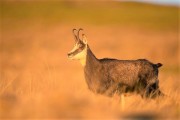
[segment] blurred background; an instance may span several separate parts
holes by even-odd
[[[0,118],[46,118],[77,119],[96,119],[143,118],[180,118],[180,102],[179,73],[179,63],[180,59],[179,54],[179,4],[177,0],[109,0],[105,1],[57,0],[26,0],[2,0],[0,3],[0,20],[1,24],[0,35],[0,110]],[[68,60],[67,53],[73,48],[74,40],[72,33],[72,28],[83,28],[88,40],[89,46],[98,59],[105,57],[121,59],[135,59],[144,58],[156,63],[161,62],[163,65],[159,70],[160,89],[169,97],[156,100],[143,100],[140,96],[134,95],[125,98],[125,108],[121,109],[120,101],[118,97],[109,98],[101,95],[97,95],[89,91],[86,84],[83,73],[83,68],[78,61]]]

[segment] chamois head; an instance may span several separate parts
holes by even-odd
[[[87,40],[84,34],[82,34],[82,38],[81,40],[79,36],[80,32],[80,31],[84,30],[80,28],[78,31],[75,29],[72,30],[75,40],[75,43],[73,49],[68,53],[68,57],[69,59],[82,60],[86,58],[87,50]]]

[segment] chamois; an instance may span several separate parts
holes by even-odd
[[[71,59],[79,60],[83,66],[84,70],[85,79],[87,83],[89,89],[95,93],[101,94],[109,96],[113,96],[114,94],[123,95],[121,94],[131,93],[135,93],[139,94],[144,98],[154,98],[158,96],[162,96],[164,94],[160,91],[159,87],[158,72],[158,68],[162,66],[162,64],[160,63],[154,64],[149,61],[145,59],[129,60],[122,60],[106,58],[100,59],[96,58],[96,57],[91,50],[87,42],[86,36],[82,33],[82,39],[79,38],[80,31],[82,31],[81,27],[79,30],[73,29],[74,39],[75,37],[75,43],[74,47],[68,54],[68,58]]]

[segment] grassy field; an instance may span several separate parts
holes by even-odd
[[[179,63],[178,59],[180,60],[179,54],[178,7],[153,5],[133,2],[62,2],[9,2],[5,1],[0,3],[2,15],[0,17],[1,23],[1,27],[0,31],[1,35],[0,58],[1,67],[0,76],[0,119],[9,118],[25,119],[27,118],[34,119],[46,118],[51,119],[57,118],[66,119],[108,119],[143,118],[176,119],[180,118],[180,89]],[[72,61],[67,59],[67,53],[72,49],[74,42],[72,33],[72,29],[82,27],[87,37],[90,48],[98,58],[108,57],[122,59],[134,59],[145,58],[155,63],[161,62],[163,65],[160,69],[159,75],[160,85],[160,89],[169,97],[152,100],[143,100],[139,95],[133,95],[125,98],[125,108],[122,109],[119,96],[115,96],[111,98],[95,94],[89,91],[86,84],[83,73],[83,68],[78,61]]]

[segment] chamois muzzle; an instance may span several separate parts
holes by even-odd
[[[68,55],[68,59],[69,58],[73,57],[73,54],[71,53],[66,54]]]

